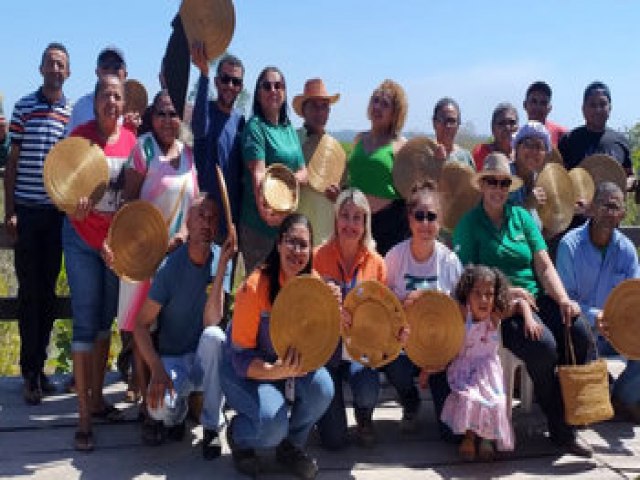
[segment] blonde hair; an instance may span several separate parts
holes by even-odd
[[[388,131],[395,137],[399,137],[405,122],[408,110],[408,102],[406,94],[404,90],[399,84],[392,80],[386,79],[375,89],[370,98],[367,110],[367,118],[371,120],[372,103],[374,96],[381,95],[387,96],[391,99],[393,107],[393,118]]]
[[[338,196],[334,205],[334,231],[331,239],[337,239],[336,222],[341,209],[346,203],[350,201],[357,207],[364,211],[365,215],[364,222],[364,231],[361,243],[364,247],[374,252],[376,244],[371,232],[371,210],[367,198],[359,189],[353,188],[349,188],[342,191]]]

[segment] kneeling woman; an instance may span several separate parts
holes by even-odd
[[[279,229],[276,243],[263,265],[249,276],[236,294],[234,315],[227,341],[222,370],[222,384],[228,403],[237,413],[228,428],[228,439],[236,469],[245,474],[256,474],[258,469],[257,449],[276,447],[277,461],[302,478],[314,478],[318,469],[316,462],[303,451],[310,429],[324,413],[333,398],[333,383],[327,370],[323,368],[310,372],[302,372],[300,354],[292,348],[284,358],[277,358],[269,337],[269,317],[272,305],[281,287],[296,276],[311,272],[312,229],[307,217],[293,213],[285,219]]]

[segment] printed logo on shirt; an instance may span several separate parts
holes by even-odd
[[[423,290],[438,290],[438,277],[436,276],[421,277],[415,276],[409,274],[405,274],[404,277],[405,283],[405,287],[406,291]]]

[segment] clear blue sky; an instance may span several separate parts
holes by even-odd
[[[322,76],[331,92],[341,92],[342,98],[332,111],[329,129],[367,129],[366,104],[372,90],[385,78],[392,78],[405,87],[409,97],[409,114],[405,130],[431,131],[430,113],[437,98],[447,95],[457,99],[462,108],[463,120],[472,121],[478,132],[488,132],[491,111],[499,101],[511,101],[520,109],[527,84],[540,78],[549,82],[554,90],[552,119],[571,128],[582,123],[581,107],[583,87],[596,78],[610,85],[614,102],[610,125],[615,128],[630,127],[640,120],[638,87],[640,83],[640,63],[635,56],[640,14],[640,1],[599,2],[587,0],[492,1],[364,0],[236,0],[236,28],[230,49],[246,63],[246,84],[251,94],[257,73],[269,63],[281,68],[287,79],[289,99],[301,91],[305,78]],[[7,117],[19,97],[38,87],[41,81],[37,68],[43,48],[49,41],[62,41],[70,50],[72,74],[64,89],[73,100],[93,88],[96,54],[108,43],[121,47],[127,58],[130,77],[143,81],[152,96],[158,89],[157,73],[179,0],[114,0],[99,2],[93,0],[23,1],[3,2],[0,42],[4,49],[0,85]]]

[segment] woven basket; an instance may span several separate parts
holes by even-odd
[[[558,366],[558,373],[564,406],[565,414],[565,420],[569,425],[582,426],[610,419],[614,415],[609,392],[607,365],[606,361],[600,358],[583,365],[577,365],[569,328],[565,329],[565,340],[572,365]]]

